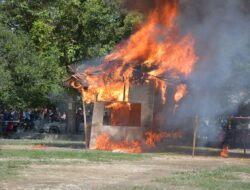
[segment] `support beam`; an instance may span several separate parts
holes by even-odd
[[[193,136],[193,140],[192,153],[192,154],[193,159],[195,155],[196,143],[197,130],[199,123],[199,119],[197,115],[195,118],[195,123]]]
[[[84,125],[85,142],[85,149],[88,149],[89,147],[89,136],[88,134],[89,132],[87,124],[86,109],[85,98],[84,93],[84,89],[81,89],[82,99],[83,109]]]

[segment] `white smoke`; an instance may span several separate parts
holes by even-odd
[[[180,0],[182,12],[180,18],[182,28],[185,33],[190,33],[194,36],[196,43],[196,51],[199,59],[192,75],[188,80],[191,93],[180,108],[179,113],[182,117],[186,117],[198,115],[202,118],[206,118],[215,119],[220,115],[225,113],[230,114],[236,113],[239,106],[247,95],[249,86],[250,77],[245,70],[246,67],[250,68],[250,17],[244,9],[248,2],[241,0]],[[216,123],[212,126],[219,128]],[[234,96],[234,101],[231,100]]]

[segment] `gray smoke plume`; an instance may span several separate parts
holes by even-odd
[[[210,134],[211,139],[216,139],[221,128],[216,121],[218,117],[223,114],[232,114],[237,113],[238,106],[249,97],[250,82],[250,0],[179,0],[180,4],[180,15],[178,20],[181,26],[180,30],[183,35],[190,33],[195,38],[195,48],[199,59],[191,76],[186,80],[189,87],[189,94],[184,98],[175,115],[176,118],[168,124],[171,124],[188,128],[188,126],[182,124],[190,118],[194,118],[197,115],[207,128],[203,128]],[[131,10],[137,10],[146,14],[155,7],[154,0],[124,0],[125,6]],[[100,63],[100,60],[94,60],[89,63],[95,65]],[[86,65],[77,69],[76,72],[80,72],[81,69],[85,69]],[[170,2],[175,0],[158,0],[161,2]],[[189,124],[191,128],[194,125]],[[249,71],[245,71],[248,67]]]
[[[238,0],[180,0],[181,8],[181,14],[180,18],[181,24],[181,30],[184,33],[190,33],[194,36],[196,43],[196,51],[199,58],[192,76],[188,80],[190,88],[190,94],[180,107],[179,113],[180,119],[191,116],[197,115],[203,118],[208,118],[214,121],[220,114],[233,114],[237,112],[238,107],[245,99],[249,93],[250,75],[245,70],[250,68],[250,16],[248,12],[250,9],[250,1]],[[219,128],[218,124],[214,123],[213,126]]]

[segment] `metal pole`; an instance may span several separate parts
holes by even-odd
[[[80,90],[82,91],[82,97],[83,109],[84,123],[85,138],[85,149],[87,150],[89,148],[89,144],[88,131],[87,121],[86,118],[87,120],[86,115],[86,108],[84,94],[84,89]]]
[[[124,77],[124,82],[123,95],[123,101],[127,100],[126,99],[126,82]]]
[[[192,157],[196,156],[195,155],[196,141],[197,130],[198,124],[198,116],[196,116],[195,119],[195,124],[193,136],[193,142],[192,153]]]
[[[246,156],[246,142],[247,130],[245,129],[243,129],[243,142],[244,154],[245,158]]]

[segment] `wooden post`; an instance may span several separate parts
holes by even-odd
[[[98,99],[98,94],[99,96],[98,92],[95,97],[95,100],[97,103]]]
[[[244,157],[246,157],[246,144],[247,136],[248,132],[247,134],[247,129],[243,129],[243,143],[244,153]]]
[[[126,99],[126,84],[125,77],[123,77],[124,82],[123,95],[123,101],[127,100]]]
[[[87,121],[86,112],[86,107],[84,95],[84,89],[82,89],[82,96],[83,110],[84,124],[85,138],[85,149],[87,150],[89,148],[89,144],[88,131]]]
[[[196,156],[195,155],[196,141],[197,129],[199,121],[197,120],[199,120],[197,115],[195,118],[195,124],[193,136],[193,142],[192,153],[192,157]]]

